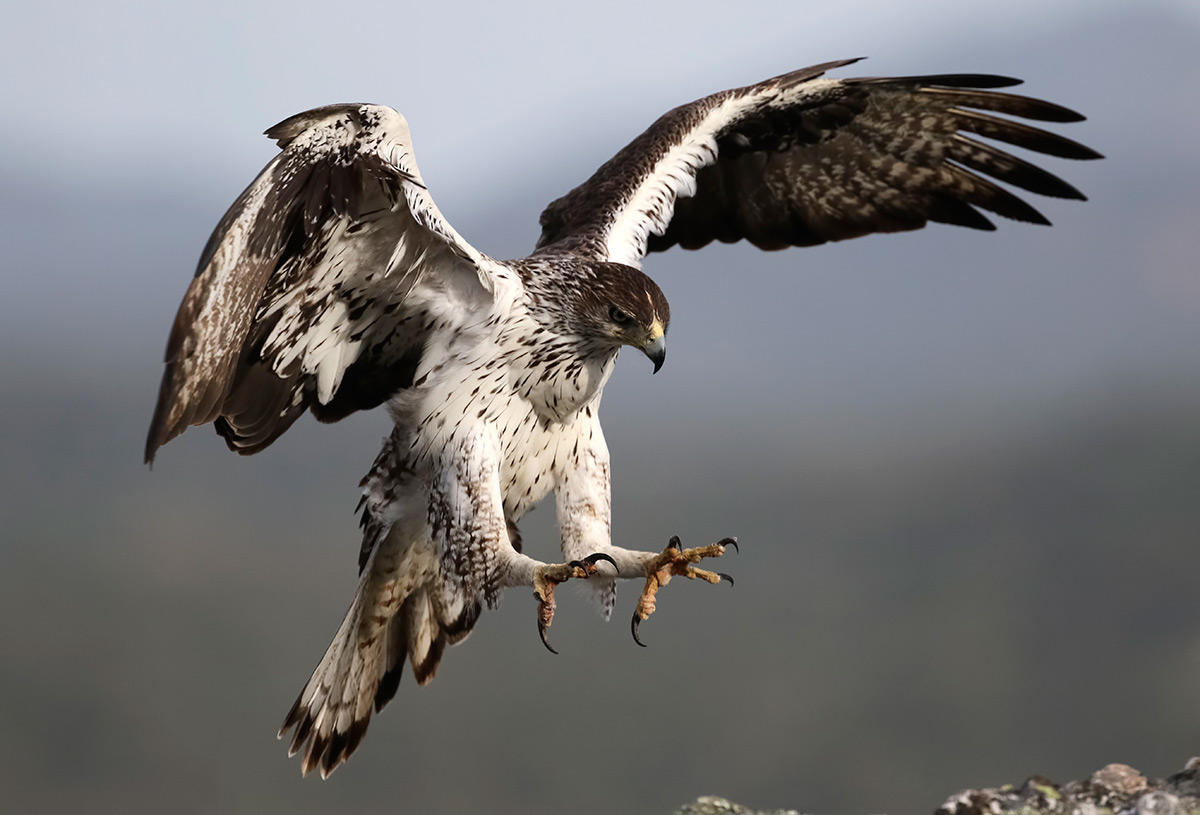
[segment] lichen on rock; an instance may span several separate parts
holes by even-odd
[[[1087,779],[1072,781],[1060,786],[1041,776],[1034,776],[1019,787],[1008,786],[991,789],[967,790],[952,796],[936,811],[935,815],[1059,815],[1200,815],[1200,761],[1192,758],[1183,770],[1164,779],[1149,780],[1129,765],[1113,763],[1098,770]]]
[[[950,796],[933,815],[1200,815],[1200,756],[1189,759],[1183,770],[1161,779],[1148,779],[1129,765],[1113,763],[1098,770],[1087,779],[1072,781],[1061,786],[1039,774],[1031,777],[1018,787],[1009,784],[996,788],[966,790]],[[799,815],[797,810],[756,811],[715,796],[704,796],[678,810],[677,815]]]

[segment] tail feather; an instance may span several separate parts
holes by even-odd
[[[305,775],[319,767],[324,778],[352,753],[365,734],[369,722],[371,703],[380,674],[382,622],[377,614],[365,614],[364,585],[360,589],[324,656],[290,710],[279,732],[281,739],[289,729],[295,728],[289,748],[289,756],[303,751],[302,771]]]
[[[440,631],[428,591],[423,589],[409,597],[402,610],[405,619],[407,650],[417,683],[422,686],[432,680],[444,649],[444,643],[440,638]]]
[[[288,756],[303,752],[301,771],[305,775],[318,768],[323,779],[349,758],[364,738],[372,713],[381,710],[397,692],[406,657],[410,663],[418,685],[424,685],[433,679],[446,646],[462,641],[471,631],[482,609],[478,599],[446,590],[440,573],[402,597],[395,594],[395,587],[405,581],[374,581],[375,568],[368,568],[364,574],[356,596],[327,651],[286,716],[279,733],[280,738],[294,728]],[[377,591],[380,585],[391,585],[391,591]]]
[[[407,638],[402,616],[398,614],[389,624],[387,639],[387,650],[384,670],[377,689],[374,701],[374,711],[379,712],[393,698],[398,689],[407,655]]]

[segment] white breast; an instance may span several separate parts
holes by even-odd
[[[429,341],[416,377],[416,385],[400,393],[388,403],[397,425],[408,431],[411,460],[419,471],[424,466],[440,467],[441,452],[459,448],[454,436],[484,431],[494,433],[501,451],[500,485],[508,518],[514,521],[555,487],[555,459],[562,447],[573,444],[582,424],[590,422],[590,411],[594,411],[615,361],[616,353],[581,360],[565,351],[547,356],[545,348],[530,345],[526,338],[537,336],[540,327],[518,307],[495,319],[479,320],[469,330],[459,326]]]

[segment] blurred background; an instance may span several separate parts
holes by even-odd
[[[0,366],[4,420],[0,425],[0,807],[9,812],[665,812],[703,792],[809,812],[924,813],[958,788],[1019,781],[1036,771],[1064,781],[1116,760],[1161,776],[1200,751],[1200,442],[1200,5],[1180,2],[738,2],[542,4],[24,4],[5,13],[0,116]],[[163,449],[152,473],[140,461],[168,327],[210,228],[275,149],[258,132],[295,111],[339,100],[393,104],[410,118],[421,169],[444,213],[474,245],[498,257],[523,256],[534,244],[540,207],[578,182],[666,109],[705,94],[832,58],[870,55],[849,74],[993,72],[1026,78],[1025,92],[1085,111],[1089,122],[1054,128],[1107,154],[1105,162],[1038,161],[1086,191],[1089,203],[1037,200],[1054,229],[1004,223],[991,235],[944,227],[768,255],[741,244],[653,257],[645,267],[672,300],[671,363],[654,379],[640,356],[621,361],[603,408],[614,465],[615,538],[624,545],[659,549],[672,533],[695,545],[736,533],[743,552],[724,563],[737,588],[672,584],[637,648],[627,631],[635,587],[624,587],[613,623],[604,624],[580,594],[560,602],[553,658],[537,640],[532,599],[513,591],[423,689],[407,679],[353,760],[326,782],[302,779],[273,732],[340,621],[355,585],[357,488],[389,424],[382,410],[329,427],[304,419],[263,455],[238,459],[205,427]],[[552,505],[522,523],[528,548],[548,558],[556,551]]]

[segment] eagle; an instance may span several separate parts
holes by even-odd
[[[830,79],[825,73],[858,61],[841,59],[701,98],[664,114],[582,183],[544,209],[535,250],[522,260],[496,260],[473,247],[442,216],[420,174],[405,117],[387,106],[340,103],[299,113],[265,131],[281,150],[230,206],[207,242],[170,332],[162,381],[145,448],[145,460],[191,425],[212,424],[231,450],[247,456],[267,448],[306,411],[323,423],[386,404],[394,424],[362,486],[358,589],[333,640],[283,722],[279,737],[292,730],[289,756],[302,751],[301,770],[327,776],[357,749],[372,717],[395,695],[406,660],[420,685],[432,680],[446,648],[467,638],[484,608],[495,608],[506,587],[532,588],[542,643],[555,615],[555,587],[570,579],[586,580],[606,617],[613,612],[617,579],[644,580],[632,619],[633,636],[655,608],[657,592],[674,576],[715,583],[731,577],[698,566],[737,545],[733,538],[689,549],[674,537],[660,553],[615,546],[610,535],[610,460],[597,409],[621,347],[639,348],[658,370],[665,360],[670,308],[661,288],[640,269],[648,253],[744,240],[766,251],[920,228],[932,221],[988,231],[996,228],[984,212],[1037,225],[1050,223],[1037,209],[995,181],[1045,196],[1084,200],[1076,187],[992,144],[997,141],[1057,157],[1094,160],[1100,154],[1075,141],[1011,118],[1071,123],[1084,117],[1057,104],[996,90],[1020,81],[984,73]],[[563,562],[546,564],[524,553],[517,525],[523,513],[554,492]]]

